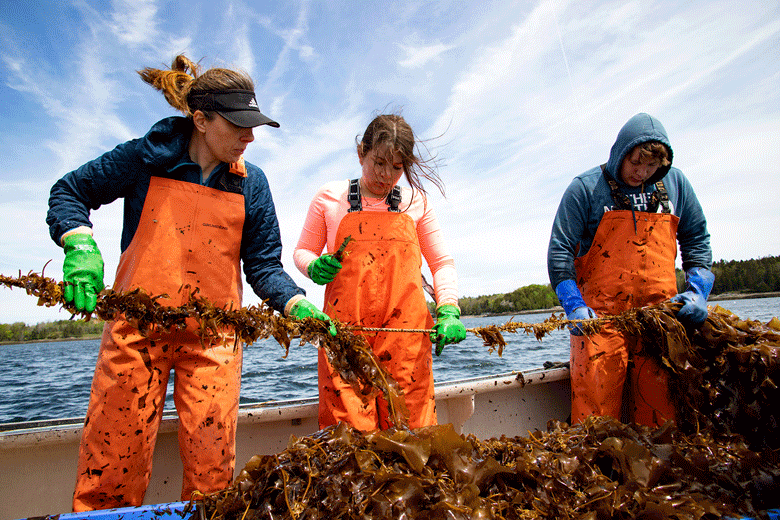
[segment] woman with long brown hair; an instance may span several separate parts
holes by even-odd
[[[293,258],[299,270],[318,284],[326,285],[324,311],[344,323],[374,328],[433,329],[432,334],[392,332],[367,333],[366,338],[373,351],[400,385],[410,414],[409,426],[414,428],[436,424],[432,364],[431,341],[436,342],[436,354],[440,355],[444,346],[465,339],[466,330],[460,319],[454,261],[447,250],[438,221],[426,196],[422,182],[425,178],[443,191],[443,185],[430,159],[421,159],[413,130],[401,115],[384,113],[373,119],[357,143],[357,155],[362,172],[359,179],[334,181],[322,186],[312,201]],[[318,365],[319,395],[319,424],[321,428],[343,421],[363,431],[389,427],[389,411],[383,398],[364,400],[338,375],[320,350]],[[423,256],[431,270],[437,307],[435,325],[425,301],[422,284],[421,263]],[[340,262],[333,254],[348,236],[353,240],[348,243],[348,253]],[[403,175],[410,187],[397,185]]]

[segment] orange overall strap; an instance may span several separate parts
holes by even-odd
[[[411,218],[404,213],[358,211],[345,215],[338,227],[336,243],[340,245],[347,236],[352,236],[339,274],[326,286],[324,311],[346,323],[368,327],[397,328],[431,328],[433,321],[425,301],[421,281],[421,254],[415,227]],[[430,337],[422,333],[380,333],[364,334],[374,352],[403,389],[412,428],[436,424]],[[388,426],[386,405],[371,399],[365,402],[333,371],[321,350],[319,355],[320,427],[344,421],[364,431]]]
[[[678,217],[670,214],[637,212],[618,210],[605,213],[599,225],[592,245],[586,255],[575,260],[577,282],[586,303],[600,315],[616,314],[631,308],[660,303],[676,294],[676,281],[674,269],[677,247],[676,236]],[[632,383],[629,403],[623,403],[624,388],[629,364],[629,352],[642,351],[634,338],[630,338],[606,325],[600,334],[589,336],[571,336],[572,418],[572,422],[577,422],[589,415],[608,415],[619,419],[624,405],[631,420],[648,425],[659,424],[674,417],[674,409],[668,398],[665,372],[653,359],[636,357],[633,364]]]
[[[183,467],[182,500],[188,500],[195,489],[208,493],[222,489],[231,483],[235,462],[235,433],[240,387],[242,348],[234,348],[233,341],[203,344],[194,323],[185,331],[156,331],[146,338],[124,320],[106,323],[93,381],[88,411],[79,452],[78,473],[73,503],[73,511],[142,505],[152,468],[152,456],[162,413],[170,370],[175,370],[174,399],[180,420],[179,444]],[[121,258],[114,288],[124,290],[140,287],[154,295],[166,293],[170,296],[159,301],[163,304],[179,305],[187,300],[190,291],[195,289],[215,303],[241,305],[240,246],[245,215],[243,196],[183,182],[154,177],[151,181],[137,232]]]

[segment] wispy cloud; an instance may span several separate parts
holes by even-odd
[[[775,184],[780,136],[780,8],[775,0],[735,3],[724,0],[695,0],[685,3],[610,0],[513,2],[495,0],[455,6],[451,0],[400,3],[390,14],[384,3],[368,1],[352,5],[303,1],[253,3],[237,0],[224,4],[116,0],[108,4],[78,1],[47,13],[48,27],[30,25],[8,10],[0,14],[0,87],[25,106],[1,105],[6,150],[14,150],[13,168],[0,169],[0,219],[16,223],[0,232],[0,273],[34,270],[53,257],[50,273],[57,276],[62,252],[49,240],[44,218],[49,187],[55,178],[123,141],[143,134],[156,119],[176,113],[134,73],[141,67],[169,64],[174,55],[183,51],[206,66],[237,66],[252,74],[263,111],[281,122],[281,129],[260,128],[246,158],[266,170],[276,203],[283,236],[285,266],[316,302],[323,292],[294,269],[291,256],[311,197],[323,182],[359,175],[353,141],[376,111],[401,109],[419,136],[433,139],[429,144],[442,160],[441,175],[446,184],[448,198],[430,195],[458,269],[462,295],[470,296],[506,291],[531,283],[546,283],[546,250],[552,218],[564,189],[575,175],[604,161],[620,126],[636,112],[647,111],[659,118],[670,132],[676,163],[691,180],[708,217],[715,259],[740,259],[780,252]],[[118,260],[121,202],[92,213],[107,266],[107,282]],[[23,316],[48,316],[24,295],[12,307],[0,306],[0,322]],[[54,27],[67,27],[67,38],[53,38]],[[31,7],[48,10],[44,2]]]
[[[398,62],[399,66],[407,68],[421,68],[427,65],[431,61],[454,47],[439,43],[426,45],[414,47],[402,44],[397,45],[404,51],[406,57]]]
[[[157,29],[158,9],[157,2],[150,0],[111,0],[112,12],[108,15],[111,22],[108,26],[117,37],[118,41],[134,47],[142,45],[156,39],[159,33]]]
[[[265,29],[270,31],[282,41],[282,47],[277,56],[273,67],[266,76],[266,85],[274,85],[281,81],[287,74],[291,67],[296,67],[295,58],[304,63],[310,63],[316,56],[316,52],[313,46],[307,42],[308,16],[309,12],[308,3],[303,1],[297,12],[295,23],[292,27],[277,26],[271,18],[266,16],[258,16],[256,21]]]

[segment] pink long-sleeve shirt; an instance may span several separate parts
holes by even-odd
[[[453,259],[446,247],[441,229],[435,214],[424,195],[418,191],[402,186],[400,209],[412,219],[416,228],[422,254],[431,270],[437,305],[449,304],[458,306],[457,288],[457,277]],[[348,212],[350,206],[347,197],[349,184],[348,180],[330,182],[321,187],[311,202],[301,234],[293,256],[296,267],[308,278],[308,265],[318,257],[326,246],[328,253],[333,253],[338,246],[335,242],[338,228],[342,219]],[[384,199],[376,199],[363,196],[362,201],[362,210],[366,212],[386,212],[388,207]]]

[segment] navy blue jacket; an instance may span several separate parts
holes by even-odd
[[[703,211],[690,183],[680,170],[671,166],[659,168],[644,186],[631,187],[621,181],[620,172],[623,159],[635,146],[650,141],[659,141],[667,146],[672,161],[672,150],[666,131],[659,121],[647,114],[640,113],[630,119],[620,131],[611,151],[603,172],[599,165],[575,177],[563,195],[552,228],[547,261],[549,278],[553,289],[561,282],[568,279],[576,280],[574,259],[587,253],[591,246],[597,228],[605,212],[614,209],[614,203],[606,177],[616,181],[621,191],[632,199],[635,211],[646,211],[650,196],[656,189],[655,182],[662,179],[668,193],[673,214],[679,217],[677,237],[684,271],[697,266],[709,269],[712,263],[710,239]]]
[[[90,211],[120,198],[124,198],[124,222],[121,240],[122,253],[128,247],[137,229],[151,178],[155,176],[202,184],[202,169],[189,158],[188,148],[193,126],[191,120],[183,117],[170,117],[157,122],[144,137],[126,142],[66,175],[56,182],[51,190],[46,221],[49,226],[52,239],[60,246],[63,233],[80,226],[92,227],[89,217]],[[257,295],[277,311],[283,311],[285,304],[295,295],[305,293],[282,268],[281,257],[282,245],[275,208],[266,177],[259,167],[246,162],[247,177],[242,179],[245,202],[245,218],[241,246],[241,258],[246,279]],[[230,166],[223,162],[213,170],[206,182],[206,186],[228,192],[225,181]]]

